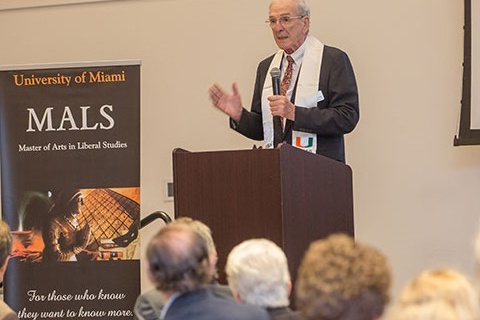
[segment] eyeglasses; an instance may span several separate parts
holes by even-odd
[[[281,16],[277,21],[277,19],[272,17],[264,22],[272,28],[276,26],[277,22],[278,22],[283,26],[288,25],[291,21],[293,19],[300,19],[304,17],[304,15],[300,15],[296,16]]]

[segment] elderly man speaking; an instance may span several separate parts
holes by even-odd
[[[232,84],[233,94],[228,93],[216,83],[208,90],[213,106],[230,116],[230,127],[251,139],[264,141],[265,148],[275,147],[280,143],[285,142],[310,152],[319,154],[345,163],[344,135],[354,130],[359,118],[359,106],[356,82],[352,66],[347,55],[339,49],[327,46],[309,34],[310,20],[310,11],[304,0],[274,0],[270,5],[269,17],[266,22],[270,27],[275,41],[280,50],[275,54],[262,61],[258,66],[251,111],[244,109],[236,82]],[[271,78],[276,73],[281,73],[281,81],[279,85]],[[273,87],[279,87],[277,92]]]

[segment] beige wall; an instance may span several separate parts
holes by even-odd
[[[46,7],[48,6],[81,4],[105,1],[120,1],[118,0],[2,0],[0,3],[0,10],[4,10],[32,8]]]
[[[414,274],[428,267],[451,265],[469,273],[473,270],[472,241],[478,224],[480,179],[480,147],[452,147],[461,96],[463,45],[463,0],[309,0],[313,15],[311,33],[326,43],[342,48],[349,53],[357,75],[361,102],[361,120],[356,130],[347,137],[347,161],[354,169],[355,214],[357,238],[381,248],[388,256],[394,268],[396,292]],[[164,182],[171,178],[171,150],[177,146],[196,151],[249,148],[253,143],[229,130],[225,117],[210,106],[206,91],[214,80],[225,86],[237,80],[246,106],[250,103],[257,62],[276,50],[270,32],[263,22],[267,16],[268,0],[137,0],[0,11],[0,65],[13,65],[84,61],[142,59],[141,183],[143,216],[158,209],[173,213],[173,203],[164,201]],[[142,242],[146,243],[157,227],[151,225],[142,232]],[[144,290],[150,287],[144,276],[142,282]]]

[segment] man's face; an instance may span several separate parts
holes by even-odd
[[[295,2],[290,0],[274,1],[270,6],[269,19],[275,19],[277,22],[272,28],[273,35],[277,45],[281,49],[290,54],[297,50],[304,42],[309,28],[309,18],[305,16],[306,17],[291,19],[288,22],[280,23],[279,19],[282,17],[295,17],[299,16],[299,11]]]

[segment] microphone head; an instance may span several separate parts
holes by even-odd
[[[275,67],[273,69],[272,67],[270,74],[272,78],[280,78],[281,74],[281,70],[280,72],[279,68]]]

